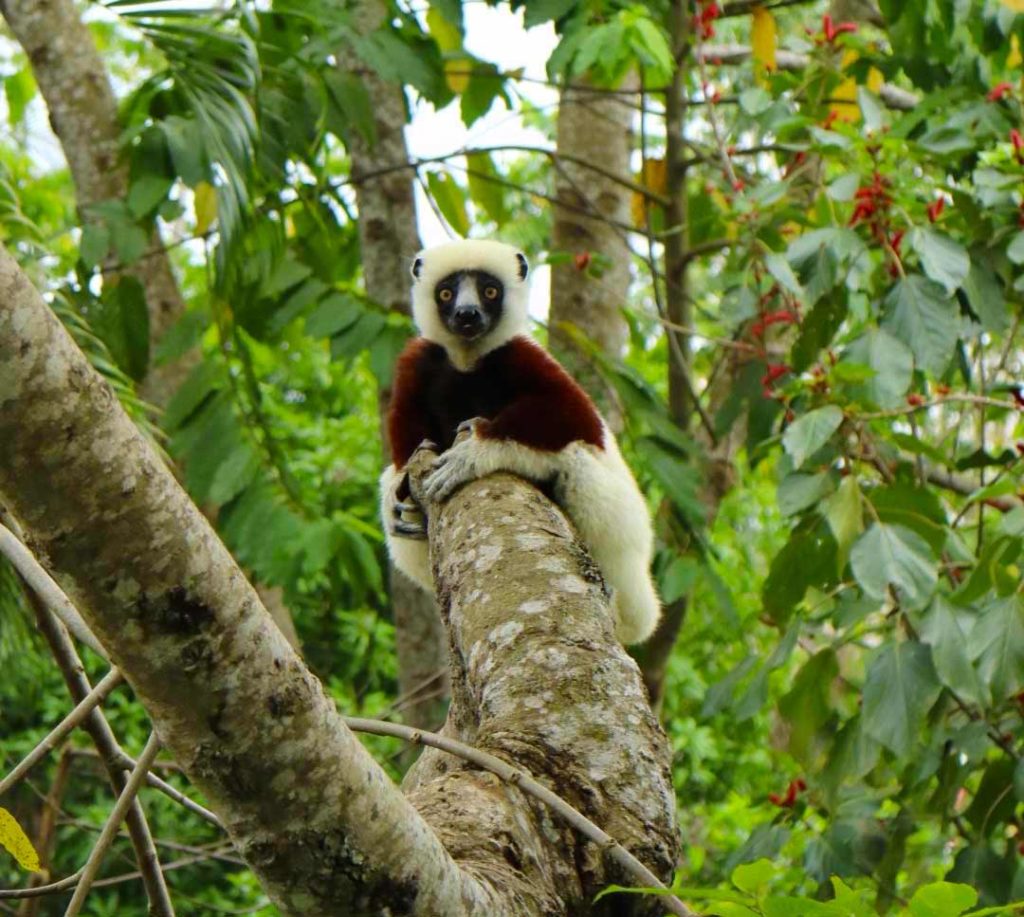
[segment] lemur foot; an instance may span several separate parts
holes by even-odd
[[[422,540],[427,538],[426,520],[422,508],[412,497],[409,491],[408,475],[404,474],[396,487],[391,510],[390,530],[393,535],[411,539]],[[429,448],[425,441],[419,448]]]

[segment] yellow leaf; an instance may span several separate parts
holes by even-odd
[[[1015,68],[1020,66],[1024,60],[1022,57],[1019,40],[1017,34],[1012,34],[1010,40],[1010,45],[1011,49],[1006,61],[1007,68]]]
[[[34,872],[39,872],[41,868],[38,856],[30,841],[12,814],[4,808],[0,806],[0,846],[7,850],[11,854],[22,869]]]
[[[776,67],[777,29],[774,17],[762,7],[755,7],[752,14],[752,25],[751,40],[752,54],[755,60],[764,66],[766,70],[773,71]]]
[[[880,92],[884,83],[884,76],[877,68],[871,67],[868,73],[867,84],[867,88],[877,95]]]
[[[206,181],[198,183],[194,190],[194,207],[196,219],[196,233],[201,236],[207,232],[217,215],[217,200],[215,188]]]
[[[442,52],[450,52],[462,48],[462,36],[458,28],[454,25],[435,7],[431,7],[426,14],[426,20],[429,32],[436,41]]]
[[[654,192],[663,195],[667,193],[667,172],[666,161],[661,158],[644,160],[637,181]],[[639,192],[633,192],[631,200],[631,215],[634,225],[641,228],[646,225],[647,215],[647,207],[650,202],[648,198]]]
[[[1016,12],[1024,12],[1024,0],[1001,0],[1003,5]]]
[[[444,60],[444,69],[446,82],[450,90],[454,93],[462,93],[468,86],[473,65],[473,59],[466,57],[459,57]]]

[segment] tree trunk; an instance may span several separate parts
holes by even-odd
[[[631,223],[631,190],[607,174],[630,178],[636,97],[592,88],[585,84],[562,90],[557,123],[556,198],[563,206],[556,205],[551,248],[574,256],[570,261],[552,266],[549,340],[553,353],[594,398],[616,430],[622,425],[612,392],[593,367],[591,360],[573,341],[562,325],[571,323],[610,356],[620,357],[628,331],[620,310],[627,304],[631,273],[631,254],[623,231],[608,220],[624,224]],[[624,88],[636,86],[636,78],[631,76]],[[587,168],[584,163],[592,163],[602,171]]]
[[[408,315],[410,311],[410,266],[421,245],[417,227],[412,172],[405,167],[410,160],[405,140],[406,105],[402,87],[365,70],[349,50],[339,54],[339,64],[343,69],[358,70],[372,101],[376,140],[372,145],[355,130],[348,147],[359,216],[361,255],[367,296],[385,308]],[[389,583],[396,634],[399,692],[404,701],[403,716],[408,724],[434,730],[443,722],[448,695],[446,639],[434,598],[390,565]],[[362,33],[370,33],[385,23],[386,5],[378,0],[361,0],[355,6],[357,29]],[[391,392],[384,388],[379,394],[382,418]],[[390,451],[386,438],[386,425],[381,424],[386,465]],[[400,166],[393,171],[365,179],[360,177],[387,170],[389,166]]]
[[[49,112],[50,123],[62,147],[74,183],[78,208],[84,220],[88,206],[111,199],[123,199],[128,193],[128,171],[120,157],[119,144],[121,130],[112,86],[88,28],[82,21],[72,0],[0,0],[0,11],[29,59],[34,75]],[[145,293],[148,310],[151,353],[172,324],[184,313],[185,305],[158,232],[154,229],[150,241],[151,252],[125,271],[140,281]],[[143,396],[159,406],[166,404],[198,360],[198,352],[193,352],[172,363],[150,370],[142,387]],[[105,282],[116,282],[117,272],[106,275]]]
[[[605,883],[624,879],[606,866],[599,851],[553,821],[551,814],[490,775],[461,765],[447,768],[403,797],[344,724],[329,697],[277,629],[222,544],[6,251],[0,251],[0,498],[22,523],[28,543],[70,595],[154,720],[160,738],[226,824],[238,849],[282,912],[307,917],[336,914],[342,901],[351,915],[407,914],[434,917],[587,914],[591,898]],[[456,699],[451,719],[457,734],[533,772],[599,823],[657,873],[667,877],[675,861],[676,835],[667,743],[646,703],[636,666],[613,638],[610,613],[593,570],[562,516],[529,485],[508,477],[481,481],[466,488],[432,519],[432,547],[445,617],[450,622]],[[660,910],[658,903],[632,899],[644,914]]]

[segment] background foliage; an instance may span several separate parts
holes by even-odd
[[[625,447],[659,517],[659,584],[668,603],[688,596],[688,615],[670,661],[661,714],[676,753],[674,773],[686,854],[678,879],[697,904],[723,914],[868,913],[954,914],[1024,898],[1024,620],[1020,308],[1024,294],[1024,84],[1021,79],[1024,16],[1010,0],[882,2],[879,14],[846,20],[817,1],[734,11],[703,0],[686,8],[685,38],[712,47],[675,60],[669,4],[543,0],[513,3],[529,27],[554,25],[560,39],[547,66],[552,83],[588,76],[609,89],[638,69],[644,87],[634,180],[653,192],[634,206],[635,287],[624,311],[632,334],[624,362],[599,358],[626,409]],[[347,713],[400,715],[375,492],[380,453],[376,396],[411,325],[365,296],[346,145],[357,135],[373,143],[372,102],[361,74],[336,67],[335,49],[349,46],[365,68],[405,85],[410,105],[456,106],[467,126],[501,105],[554,139],[552,119],[523,102],[513,73],[467,52],[459,1],[397,7],[383,29],[361,36],[344,4],[287,0],[189,10],[109,1],[89,16],[120,90],[130,194],[77,215],[67,173],[27,153],[42,131],[41,107],[25,57],[8,41],[0,61],[8,125],[0,147],[0,230],[136,418],[183,468],[185,485],[255,580],[282,590],[309,660]],[[456,150],[413,171],[453,231],[514,240],[537,262],[569,261],[600,284],[601,254],[550,251],[552,162],[526,152]],[[67,707],[63,687],[34,634],[11,573],[0,568],[0,751],[9,765],[35,744]],[[669,351],[660,310],[666,195],[685,194],[694,326],[683,330],[711,429],[678,429],[666,409]],[[155,834],[188,852],[217,853],[168,874],[175,896],[202,913],[272,913],[252,878],[203,824],[156,798],[150,802]],[[131,280],[103,286],[100,273],[143,256],[154,217],[162,223],[190,308],[159,353],[148,353],[144,300]],[[71,873],[84,858],[108,804],[99,769],[83,750],[62,802],[54,874]],[[203,359],[161,416],[145,410],[133,381],[198,344]],[[685,94],[685,187],[667,187],[665,92],[678,65]],[[737,437],[733,485],[710,519],[701,476],[707,440]],[[144,914],[141,887],[125,880],[92,895],[89,914]],[[144,739],[144,717],[123,688],[108,706],[115,729],[136,750]],[[30,827],[54,765],[4,803]],[[132,871],[126,845],[109,863],[108,876]],[[14,863],[0,858],[0,886],[20,882]]]

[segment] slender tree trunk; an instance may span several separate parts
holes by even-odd
[[[594,367],[591,360],[574,342],[563,326],[572,324],[611,357],[620,357],[628,331],[621,310],[627,303],[631,276],[631,256],[623,230],[609,221],[627,225],[631,219],[631,191],[608,174],[630,177],[636,96],[606,92],[586,84],[562,90],[557,121],[556,197],[563,206],[556,205],[551,248],[574,258],[552,266],[549,340],[552,351],[592,396],[615,428],[622,425],[613,395]],[[633,75],[622,88],[629,89],[637,84]],[[602,171],[591,170],[583,163],[592,163]]]
[[[591,898],[605,883],[622,879],[600,855],[514,787],[472,767],[455,765],[402,796],[339,717],[333,703],[275,626],[221,543],[8,254],[0,249],[0,499],[22,523],[28,543],[70,595],[150,713],[161,739],[227,826],[237,847],[277,906],[288,915],[381,915],[532,917],[592,913]],[[526,483],[503,475],[468,485],[441,510],[430,506],[432,550],[444,612],[452,637],[457,733],[551,784],[662,877],[675,863],[677,843],[667,744],[645,700],[637,667],[613,638],[610,613],[589,564],[561,513]],[[634,913],[660,913],[658,900],[634,898],[622,904]]]
[[[79,210],[86,219],[88,206],[107,200],[123,199],[128,193],[128,171],[119,153],[121,128],[111,83],[88,28],[82,21],[72,0],[0,0],[0,11],[30,60],[32,71],[48,109],[51,126],[60,143],[72,175]],[[148,308],[151,353],[172,324],[184,313],[185,305],[158,232],[153,229],[149,254],[125,271],[142,283]],[[141,389],[145,397],[159,406],[165,405],[198,360],[198,352],[191,352],[175,362],[151,369]],[[118,272],[107,273],[106,282],[117,282]]]
[[[359,214],[359,231],[366,292],[370,298],[390,310],[410,314],[410,266],[421,245],[417,227],[412,174],[406,167],[367,179],[360,178],[385,169],[390,165],[404,166],[410,161],[404,135],[406,104],[402,87],[388,82],[373,73],[360,72],[373,104],[376,142],[372,144],[355,131],[348,148]],[[399,691],[404,700],[403,717],[412,725],[433,730],[443,722],[447,700],[447,642],[434,598],[389,564],[389,582],[396,633]],[[354,5],[359,32],[370,33],[385,22],[387,6],[379,0],[360,0]],[[348,51],[339,55],[340,67],[363,70]],[[384,388],[379,395],[382,417],[390,396],[390,390]],[[383,422],[381,426],[386,463],[390,450]]]

